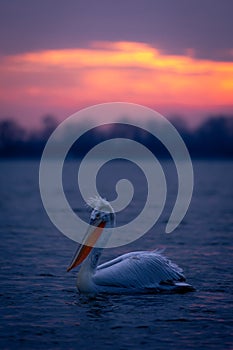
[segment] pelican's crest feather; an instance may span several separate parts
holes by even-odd
[[[93,209],[95,209],[101,211],[109,211],[113,212],[113,209],[110,204],[107,200],[99,196],[95,196],[88,199],[87,204],[89,206]]]

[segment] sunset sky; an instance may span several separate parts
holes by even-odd
[[[122,1],[104,0],[71,0],[67,1],[55,0],[38,1],[23,0],[19,1],[15,0],[8,1],[0,0],[0,118],[13,117],[22,124],[31,127],[39,125],[41,117],[49,112],[61,120],[82,108],[98,103],[117,101],[133,102],[148,106],[169,117],[176,115],[183,116],[190,125],[196,125],[207,116],[222,113],[233,116],[233,26],[232,22],[233,4],[232,0],[175,0],[126,0]]]

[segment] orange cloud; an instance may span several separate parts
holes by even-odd
[[[81,105],[119,100],[144,104],[152,106],[171,105],[178,105],[200,107],[232,105],[233,87],[233,64],[229,62],[220,62],[198,59],[188,56],[167,55],[146,44],[131,42],[100,42],[92,44],[89,48],[66,49],[31,52],[19,55],[3,57],[0,60],[0,103],[6,106],[7,104],[20,105],[42,106],[49,111],[56,109]]]

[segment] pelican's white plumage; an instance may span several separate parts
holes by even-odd
[[[125,254],[109,262],[103,264],[98,267],[93,278],[94,283],[100,288],[102,286],[106,287],[107,286],[113,287],[115,289],[120,287],[129,290],[147,291],[154,290],[160,290],[174,286],[174,281],[184,281],[185,279],[180,268],[167,259],[157,251],[138,251]]]
[[[95,242],[100,239],[102,230],[106,227],[110,228],[114,226],[115,222],[115,216],[112,208],[108,202],[99,197],[91,199],[89,203],[94,209],[91,215],[91,224],[96,226],[97,230],[89,230],[86,235],[84,244],[78,250],[68,270],[82,263],[77,280],[77,287],[80,292],[87,293],[109,293],[113,294],[124,293],[150,293],[162,291],[181,291],[181,292],[193,290],[192,286],[184,282],[185,278],[180,268],[164,256],[161,251],[156,250],[152,251],[138,251],[125,254],[98,266],[99,259],[102,252],[102,248],[89,247],[90,242]]]

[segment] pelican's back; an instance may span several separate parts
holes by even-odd
[[[170,290],[180,288],[185,289],[186,286],[192,287],[184,282],[185,278],[182,272],[182,269],[168,259],[158,251],[139,251],[126,254],[101,265],[98,267],[94,276],[93,275],[94,281],[100,288],[102,287],[107,291],[108,287],[117,287],[123,289],[145,292],[152,291]]]

